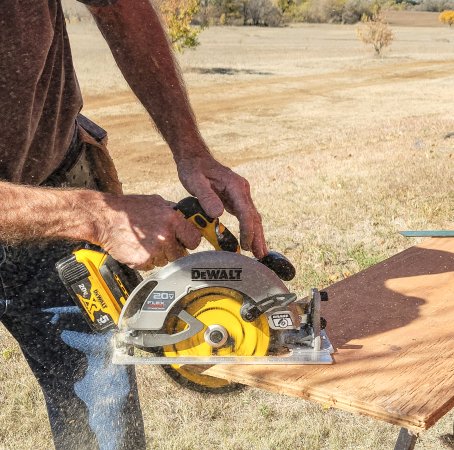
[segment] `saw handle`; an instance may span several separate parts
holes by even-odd
[[[220,222],[218,218],[213,219],[203,210],[197,198],[193,197],[187,197],[177,203],[175,209],[181,212],[187,220],[191,221],[200,231],[204,238],[208,240],[216,250],[222,250],[232,252],[240,253],[240,247],[237,238]],[[258,260],[258,261],[266,266],[276,273],[282,280],[289,281],[293,279],[296,272],[294,267],[290,261],[283,255],[275,251],[271,251],[264,257]]]
[[[202,208],[197,198],[193,197],[187,197],[177,203],[175,209],[181,212],[185,218],[194,224],[200,231],[203,237],[217,250],[222,250],[232,252],[240,253],[240,249],[238,241],[236,237],[220,222],[218,218],[210,218]]]

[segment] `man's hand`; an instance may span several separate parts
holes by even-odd
[[[104,248],[112,257],[129,266],[136,269],[150,270],[156,266],[162,266],[187,254],[186,249],[195,249],[200,243],[201,235],[194,225],[188,221],[178,212],[173,209],[175,204],[167,201],[157,195],[126,195],[122,196],[104,196],[108,208],[103,208],[104,219],[98,229],[98,236],[94,236],[93,240]]]
[[[263,258],[268,252],[264,237],[261,218],[252,200],[248,181],[231,170],[218,162],[207,152],[204,156],[192,157],[187,158],[183,157],[177,160],[177,167],[180,180],[189,193],[197,197],[206,213],[212,217],[218,217],[222,215],[224,207],[230,213],[238,218],[240,225],[240,235],[241,247],[245,250],[252,251],[257,258]]]

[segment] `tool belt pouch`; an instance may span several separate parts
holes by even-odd
[[[77,118],[75,136],[71,148],[76,155],[75,159],[69,158],[61,163],[61,166],[42,184],[46,186],[83,188],[118,194],[122,194],[122,189],[116,169],[107,149],[107,135],[106,131],[85,117],[79,114]]]
[[[101,128],[80,114],[77,120],[78,131],[78,138],[84,145],[85,158],[96,186],[100,191],[118,194],[122,194],[122,186],[119,180],[117,171],[111,158],[107,148],[107,133]],[[77,163],[75,168],[77,172]]]

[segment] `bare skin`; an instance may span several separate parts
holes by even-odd
[[[195,249],[200,243],[200,234],[196,228],[173,209],[174,203],[166,201],[157,195],[115,195],[85,190],[62,190],[21,186],[0,182],[0,192],[2,192],[2,220],[0,230],[0,240],[12,243],[46,239],[63,239],[88,241],[101,246],[118,260],[138,269],[150,269],[167,263],[185,255],[186,249]]]
[[[132,89],[147,110],[172,151],[183,186],[200,200],[202,206],[211,217],[219,217],[225,208],[240,221],[241,247],[251,251],[259,258],[267,253],[260,216],[252,201],[248,181],[215,160],[209,151],[199,132],[187,95],[158,16],[148,0],[119,0],[114,5],[101,8],[91,7],[90,10],[110,47],[118,65]],[[200,233],[173,209],[174,204],[156,196],[116,195],[84,190],[63,190],[14,185],[6,182],[0,182],[3,213],[0,225],[0,241],[19,242],[34,239],[59,238],[88,241],[100,245],[119,261],[138,269],[148,269],[163,265],[184,255],[186,248],[195,249],[200,241]]]

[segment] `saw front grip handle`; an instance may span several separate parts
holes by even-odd
[[[181,212],[187,220],[191,221],[200,231],[203,237],[217,250],[240,253],[240,249],[238,241],[236,237],[220,222],[218,218],[212,218],[205,213],[196,197],[187,197],[177,203],[175,209]]]
[[[266,256],[258,260],[259,262],[263,264],[269,268],[277,274],[279,278],[285,281],[291,281],[295,276],[296,272],[295,268],[289,260],[283,255],[275,251],[270,251]]]
[[[175,209],[181,212],[187,220],[189,220],[200,230],[202,235],[211,243],[216,250],[221,250],[240,253],[240,249],[237,238],[221,223],[218,218],[214,219],[208,216],[202,208],[197,198],[193,197],[187,197],[177,203]],[[282,280],[289,281],[293,279],[296,272],[294,267],[290,261],[283,255],[275,251],[271,251],[264,257],[258,260],[258,261],[266,266],[276,273]]]

